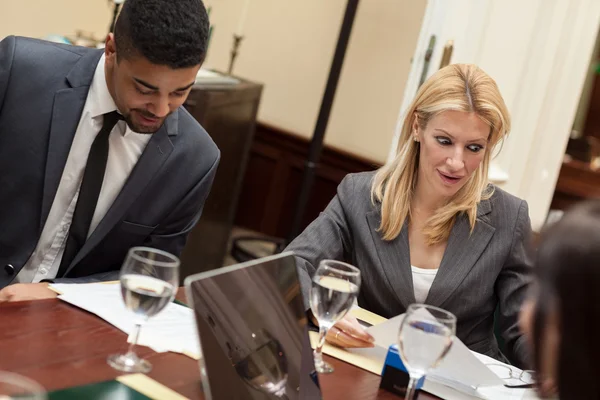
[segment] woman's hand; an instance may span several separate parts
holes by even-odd
[[[344,348],[357,348],[374,347],[374,338],[368,333],[365,330],[359,323],[357,319],[349,315],[347,315],[332,327],[329,331],[326,337],[327,342],[336,346]]]

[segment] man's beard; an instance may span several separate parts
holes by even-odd
[[[147,126],[135,123],[132,116],[134,112],[142,116],[149,118],[157,118],[154,115],[143,110],[136,109],[132,109],[129,113],[123,115],[123,117],[128,126],[133,132],[141,134],[152,134],[157,132],[161,128],[169,114],[160,121],[158,125],[154,126]]]

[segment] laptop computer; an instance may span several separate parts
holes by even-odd
[[[185,279],[185,287],[188,300],[194,310],[201,346],[200,369],[205,400],[321,399],[320,392],[308,335],[307,320],[293,254],[289,252],[190,276]]]

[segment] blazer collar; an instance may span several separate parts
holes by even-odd
[[[51,115],[51,120],[48,145],[48,155],[46,163],[41,215],[39,228],[41,233],[51,208],[69,152],[73,138],[75,134],[98,63],[103,53],[103,50],[90,50],[85,52],[66,75],[66,85],[55,92]]]
[[[96,50],[91,50],[84,53],[79,60],[73,67],[66,76],[67,81],[72,88],[75,88],[83,86],[90,86],[97,66],[100,59],[104,53],[104,51],[100,49]]]
[[[477,209],[477,213],[476,214],[477,218],[480,218],[487,215],[492,211],[492,207],[491,200],[487,199],[488,200],[483,200],[479,202]],[[487,217],[484,219],[489,220]]]
[[[491,200],[484,200],[479,203],[477,211],[477,220],[472,234],[466,213],[458,215],[449,237],[446,249],[438,271],[425,303],[440,307],[461,283],[473,267],[493,236],[495,229],[490,222],[489,215],[492,210]],[[398,236],[390,241],[385,241],[377,230],[381,220],[380,208],[367,213],[366,217],[379,260],[381,264],[375,266],[386,279],[389,290],[393,293],[404,308],[415,302],[408,237],[408,224],[404,224]]]

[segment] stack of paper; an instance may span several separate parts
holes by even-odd
[[[458,338],[454,338],[452,347],[441,364],[427,375],[423,389],[428,392],[447,400],[471,400],[475,399],[496,400],[529,400],[538,399],[533,389],[509,388],[504,386],[504,381],[489,368],[485,364],[503,364],[489,357],[471,351]],[[322,352],[374,373],[381,375],[388,347],[397,343],[399,327],[405,315],[401,315],[382,322],[374,320],[368,321],[374,324],[366,330],[375,338],[375,348],[344,349],[325,344]],[[311,341],[314,347],[317,341],[317,334],[312,332]],[[508,366],[518,375],[521,371],[515,367]],[[350,311],[355,317],[361,318],[355,310]]]
[[[206,69],[201,68],[199,71],[195,80],[195,84],[206,85],[234,85],[239,83],[239,80],[230,76]]]
[[[150,347],[157,352],[163,352],[170,351],[184,354],[196,359],[200,357],[201,353],[193,311],[188,308],[171,302],[157,315],[149,319],[142,327],[138,340],[138,344]],[[123,302],[119,283],[110,284],[96,283],[88,284],[52,284],[51,287],[61,294],[57,298],[95,314],[124,332],[130,335],[134,327],[134,314],[126,308]]]
[[[425,381],[424,390],[443,398],[460,400],[467,399],[487,399],[491,400],[500,399],[505,400],[536,399],[535,391],[531,389],[509,388],[504,386],[504,381],[485,364],[504,365],[512,369],[517,376],[522,371],[517,368],[500,362],[484,355],[472,351],[461,341],[454,336],[452,347],[440,365],[428,374]],[[397,337],[404,315],[400,315],[385,322],[366,329],[375,339],[376,348],[378,346],[386,348],[397,343]]]

